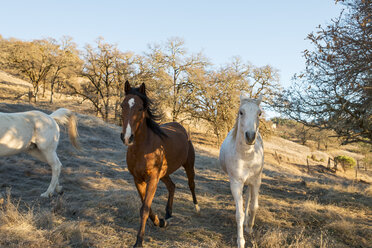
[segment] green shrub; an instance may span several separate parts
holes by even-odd
[[[351,157],[342,155],[338,156],[337,156],[334,158],[335,162],[342,164],[344,164],[344,166],[348,166],[348,167],[352,168],[356,165],[356,161]]]

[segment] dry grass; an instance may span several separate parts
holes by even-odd
[[[82,152],[75,151],[69,143],[68,136],[63,130],[58,153],[63,166],[60,179],[64,189],[64,194],[54,196],[50,199],[42,199],[38,196],[46,189],[50,181],[50,167],[26,155],[0,158],[0,247],[130,247],[134,244],[139,222],[140,201],[125,162],[125,149],[119,138],[120,128],[106,123],[94,117],[79,114],[78,118],[81,143],[84,148]],[[319,163],[311,163],[311,172],[307,174],[306,157],[317,152],[275,136],[265,141],[265,164],[259,202],[260,206],[252,236],[246,235],[247,247],[369,247],[372,242],[372,197],[371,176],[368,172],[360,175],[363,181],[355,181],[353,172],[340,172],[334,173],[322,169]],[[176,185],[176,189],[173,212],[174,216],[170,226],[165,229],[155,228],[149,220],[146,230],[144,247],[209,247],[234,247],[236,240],[235,208],[226,176],[219,171],[217,160],[219,151],[215,146],[215,140],[196,131],[191,134],[197,151],[196,162],[196,184],[201,213],[197,215],[194,210],[184,171],[180,170],[171,176]],[[152,207],[160,216],[164,216],[167,197],[166,187],[160,183]],[[0,104],[0,111],[14,112],[34,109],[33,105],[25,105],[21,98],[23,104]],[[75,107],[69,103],[71,108],[79,111],[85,107]],[[275,157],[275,151],[281,157],[280,164]],[[0,86],[0,95],[6,95],[5,91]],[[50,110],[57,106],[48,106]],[[64,107],[62,99],[60,105]]]

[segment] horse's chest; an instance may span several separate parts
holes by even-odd
[[[244,182],[248,180],[249,180],[249,178],[255,177],[260,173],[261,169],[261,163],[258,162],[260,161],[253,160],[249,160],[242,158],[235,158],[231,160],[231,164],[227,168],[229,176],[234,178],[240,181]]]
[[[163,173],[163,156],[161,150],[157,150],[151,153],[141,154],[140,155],[133,153],[127,153],[127,160],[128,168],[131,173],[135,178],[145,180],[149,178],[154,176],[161,177]]]

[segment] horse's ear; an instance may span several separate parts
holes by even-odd
[[[128,80],[126,80],[125,85],[125,94],[127,95],[131,89],[131,88],[130,84]]]
[[[262,101],[263,96],[260,94],[256,101],[257,101],[257,103],[259,106]]]
[[[146,95],[146,90],[145,83],[142,83],[139,89],[139,92],[144,95]]]
[[[244,99],[250,98],[249,97],[247,93],[242,91],[240,95],[240,101],[242,101]]]

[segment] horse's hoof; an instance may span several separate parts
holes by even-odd
[[[241,238],[237,240],[238,246],[238,248],[244,248],[245,246],[245,242],[244,238]]]
[[[165,218],[166,220],[172,217],[172,216],[168,211],[165,216]]]
[[[253,231],[253,228],[251,227],[252,228],[246,227],[246,232],[250,235],[252,235]]]
[[[195,203],[195,209],[197,213],[200,213],[200,208],[197,203],[196,205]]]
[[[56,188],[56,192],[60,194],[63,193],[63,187],[61,186],[57,186]]]
[[[164,227],[164,228],[168,226],[168,224],[169,224],[167,220],[163,219],[160,219],[159,227]]]
[[[143,247],[142,242],[136,242],[134,246],[132,247],[134,248],[138,248]]]
[[[51,195],[51,193],[47,192],[45,192],[41,194],[40,197],[47,198],[49,198]]]

